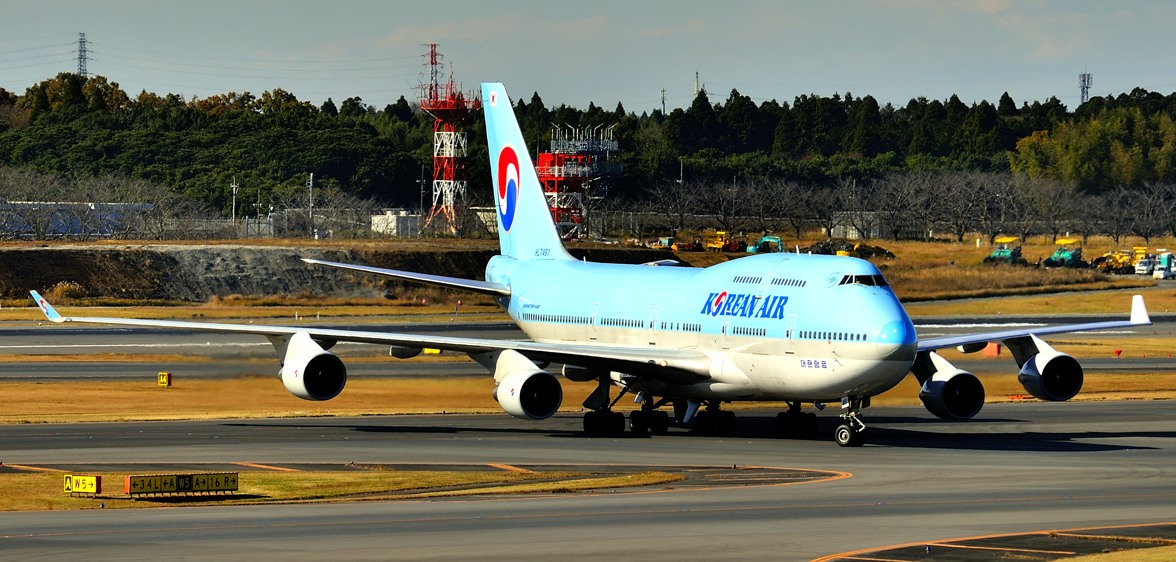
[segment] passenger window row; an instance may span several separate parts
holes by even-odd
[[[826,340],[833,341],[850,341],[859,342],[866,341],[866,334],[820,331],[809,331],[803,330],[798,332],[800,339]]]

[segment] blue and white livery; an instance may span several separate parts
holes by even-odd
[[[627,420],[612,407],[624,395],[633,395],[641,405],[628,419],[631,432],[659,434],[675,424],[721,435],[735,431],[735,417],[720,404],[733,401],[779,401],[789,406],[777,416],[778,430],[785,435],[812,434],[816,429],[816,414],[804,411],[804,405],[842,404],[834,441],[845,447],[863,444],[866,427],[859,414],[872,398],[912,374],[922,385],[920,396],[928,410],[941,418],[960,420],[976,416],[985,401],[979,378],[950,364],[934,350],[950,347],[976,352],[993,340],[1005,343],[1020,369],[1019,379],[1029,393],[1043,400],[1069,400],[1082,388],[1083,370],[1074,358],[1051,348],[1040,335],[1151,324],[1141,296],[1134,296],[1130,319],[919,340],[912,322],[880,271],[868,261],[847,257],[787,254],[757,254],[706,268],[591,263],[571,258],[561,243],[504,86],[484,83],[482,87],[501,253],[489,261],[483,281],[312,260],[308,262],[493,295],[531,341],[508,341],[327,329],[61,316],[35,292],[33,296],[50,320],[197,329],[263,335],[273,343],[281,361],[280,376],[289,391],[308,400],[328,400],[339,394],[346,382],[346,367],[329,349],[338,341],[391,345],[396,357],[411,357],[425,347],[464,352],[493,372],[496,399],[506,412],[524,419],[544,419],[558,412],[563,396],[560,378],[597,385],[585,403],[584,429],[592,434],[624,432]],[[545,369],[552,364],[563,365],[556,373]]]

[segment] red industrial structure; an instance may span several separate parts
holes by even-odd
[[[585,196],[592,183],[606,176],[620,175],[622,165],[608,161],[609,156],[617,150],[617,142],[613,140],[613,125],[603,129],[599,126],[579,128],[555,126],[552,131],[550,152],[539,153],[536,171],[548,201],[551,212],[562,237],[569,239],[585,235]]]
[[[455,86],[451,70],[448,81],[442,85],[440,78],[442,71],[441,56],[437,51],[437,43],[426,44],[429,50],[427,56],[428,82],[421,84],[421,109],[434,118],[434,156],[433,160],[432,205],[421,227],[422,233],[440,216],[445,222],[449,234],[458,234],[457,210],[463,206],[467,182],[465,176],[465,159],[467,155],[467,144],[466,133],[458,131],[458,127],[466,120],[471,112],[481,110],[481,101],[477,94],[466,95]]]

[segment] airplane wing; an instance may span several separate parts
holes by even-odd
[[[1034,335],[1038,336],[1054,334],[1136,327],[1150,325],[1151,323],[1142,295],[1134,295],[1132,299],[1132,308],[1129,320],[1072,324],[990,332],[927,339],[918,341],[918,351],[929,351],[952,347],[985,344],[990,342],[1014,340]]]
[[[511,293],[509,287],[500,284],[460,278],[435,275],[399,270],[386,269],[368,266],[342,263],[306,258],[301,259],[306,263],[364,272],[400,279],[464,290],[499,297],[509,297]]]
[[[257,335],[271,337],[306,333],[326,349],[340,341],[386,345],[404,348],[430,348],[474,354],[503,350],[515,350],[531,359],[624,372],[672,383],[693,383],[710,378],[711,358],[701,352],[658,348],[640,349],[606,346],[554,344],[526,341],[468,338],[324,328],[257,325],[100,317],[71,317],[62,315],[36,291],[31,291],[31,295],[48,320],[57,323],[79,323],[136,326]]]

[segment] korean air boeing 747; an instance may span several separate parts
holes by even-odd
[[[786,254],[753,255],[706,268],[590,263],[573,259],[562,246],[503,84],[481,85],[498,219],[500,253],[489,261],[482,281],[311,260],[304,261],[492,295],[531,341],[511,341],[330,329],[88,317],[63,317],[36,292],[32,296],[50,320],[205,330],[266,336],[274,345],[281,363],[279,375],[288,391],[305,400],[330,400],[343,390],[347,376],[343,361],[328,350],[338,341],[389,345],[395,357],[411,357],[427,347],[466,353],[493,373],[496,401],[512,416],[540,420],[554,415],[563,403],[560,378],[545,369],[550,364],[562,364],[562,378],[598,385],[585,402],[584,430],[593,434],[623,433],[626,417],[612,408],[626,394],[641,404],[628,418],[631,432],[661,434],[672,425],[689,425],[713,434],[734,432],[735,416],[719,406],[732,401],[782,401],[789,407],[776,418],[781,435],[801,435],[816,432],[816,415],[802,407],[830,402],[841,404],[840,422],[833,435],[840,446],[862,445],[866,428],[860,415],[871,399],[912,374],[921,384],[920,398],[931,413],[948,420],[969,420],[981,410],[985,395],[979,378],[950,364],[935,351],[953,346],[972,353],[997,340],[1009,348],[1019,368],[1019,380],[1030,394],[1042,400],[1065,401],[1079,393],[1084,373],[1077,360],[1048,346],[1039,335],[1150,325],[1142,297],[1134,296],[1129,319],[918,340],[912,321],[877,267],[867,261],[850,257]]]

